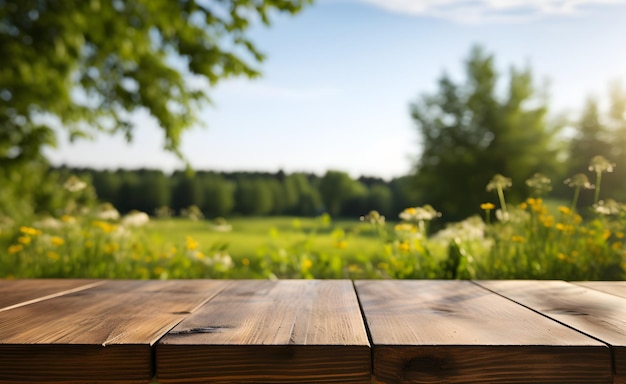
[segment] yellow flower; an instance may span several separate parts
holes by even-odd
[[[199,244],[193,238],[189,236],[186,236],[186,246],[187,250],[193,250],[197,249]]]
[[[409,252],[411,248],[409,243],[407,242],[402,242],[398,244],[398,249],[403,252]]]
[[[56,246],[60,246],[64,244],[64,242],[65,242],[63,238],[57,236],[53,236],[51,239],[51,243]]]
[[[251,265],[250,264],[250,260],[248,258],[244,258],[241,260],[242,264],[242,265],[247,266]]]
[[[21,226],[20,229],[21,232],[27,235],[34,236],[40,235],[42,233],[41,230],[39,230],[35,228],[25,226]]]
[[[524,202],[520,204],[519,207],[520,209],[525,210],[527,209],[528,205],[526,202]]]
[[[31,243],[31,237],[27,236],[22,236],[17,238],[18,242],[24,245],[27,245]]]
[[[496,206],[492,203],[488,202],[480,205],[480,208],[483,210],[493,210],[495,207]]]
[[[552,227],[554,224],[554,217],[550,215],[542,215],[538,217],[540,221],[545,227]]]
[[[92,222],[92,226],[99,228],[104,232],[108,234],[116,230],[116,226],[105,221],[99,221],[101,220]]]
[[[61,216],[61,221],[65,222],[66,223],[72,223],[76,221],[76,219],[72,216],[68,215],[65,215]]]
[[[515,235],[513,235],[511,239],[514,242],[520,243],[524,243],[526,240],[523,236]]]
[[[48,251],[46,254],[48,258],[52,261],[57,261],[59,258],[60,257],[58,253],[52,251]]]
[[[611,248],[616,251],[622,248],[623,245],[622,242],[618,242],[620,241],[612,243]]]
[[[411,224],[407,223],[402,223],[394,226],[394,230],[400,232],[405,232],[403,231],[410,232],[415,232],[416,230],[415,226]]]
[[[313,262],[309,259],[304,259],[302,262],[302,269],[307,270],[313,266]]]
[[[112,254],[119,250],[119,245],[116,243],[108,243],[104,244],[103,250],[105,254]]]
[[[159,276],[165,272],[165,269],[162,267],[156,267],[154,268],[153,269],[153,274]]]
[[[624,233],[622,232],[617,232],[615,235],[616,237],[620,239],[624,238]]]
[[[12,245],[8,247],[8,253],[10,254],[14,254],[19,252],[23,250],[23,246],[20,244],[15,244],[17,245]]]
[[[342,240],[335,242],[334,247],[340,249],[345,249],[347,246],[347,242],[345,240]]]
[[[565,224],[561,223],[556,223],[556,224],[555,228],[560,231],[565,231],[566,227]]]
[[[558,209],[562,214],[567,216],[572,214],[573,213],[572,211],[569,207],[563,206],[559,206]]]

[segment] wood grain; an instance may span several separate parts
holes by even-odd
[[[156,346],[157,376],[159,382],[268,383],[370,383],[370,350],[366,332],[352,283],[346,280],[324,281],[300,280],[258,281],[237,281],[199,309],[167,334]]]
[[[373,375],[377,383],[607,383],[611,381],[611,362],[609,350],[605,345],[557,323],[467,281],[356,281],[355,285],[371,336],[373,353]]]
[[[226,281],[107,281],[102,285],[24,306],[0,312],[0,370],[0,382],[116,382],[146,382],[153,376],[152,345],[164,334],[184,318],[230,283]]]
[[[572,282],[575,284],[607,293],[621,297],[626,298],[626,281],[586,281],[584,282]]]
[[[616,382],[626,382],[626,299],[577,285],[559,281],[486,281],[478,283],[498,293],[560,322],[596,338],[611,346],[614,361]]]
[[[0,311],[52,298],[92,287],[104,283],[104,281],[81,279],[22,279],[18,280],[0,280]]]

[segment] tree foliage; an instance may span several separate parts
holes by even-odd
[[[466,78],[464,83],[456,83],[445,73],[440,80],[438,91],[431,95],[424,95],[411,105],[411,114],[420,133],[423,150],[416,166],[415,187],[423,203],[431,204],[443,212],[447,220],[461,219],[465,216],[477,211],[480,203],[494,198],[486,194],[485,187],[493,175],[498,173],[506,175],[516,181],[511,192],[515,196],[524,193],[524,180],[537,171],[552,175],[558,168],[558,150],[555,139],[557,128],[549,125],[546,117],[548,110],[546,96],[534,86],[531,70],[511,68],[504,93],[500,91],[500,76],[496,70],[494,58],[479,47],[474,47],[465,64]]]
[[[179,149],[181,133],[196,123],[196,110],[208,99],[207,88],[230,76],[259,76],[257,65],[264,57],[246,35],[248,28],[258,20],[268,25],[270,15],[277,12],[296,13],[310,0],[67,0],[0,0],[0,147],[0,167],[40,157],[42,146],[55,143],[54,121],[68,130],[72,138],[90,135],[98,131],[122,132],[130,138],[134,128],[130,114],[139,109],[146,109],[156,120],[165,133],[165,148],[181,156]],[[202,87],[197,86],[200,77],[209,83]]]
[[[576,133],[570,144],[570,157],[568,163],[568,174],[573,175],[587,172],[591,160],[596,156],[603,156],[615,165],[615,172],[607,174],[602,186],[602,197],[609,197],[620,200],[626,200],[626,92],[619,83],[613,83],[610,89],[608,99],[609,103],[607,110],[602,110],[597,99],[593,97],[588,98],[578,121],[574,126]],[[592,201],[592,195],[581,196],[581,205],[589,205]]]

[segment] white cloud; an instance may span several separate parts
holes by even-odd
[[[585,7],[602,5],[621,4],[626,4],[626,0],[356,0],[366,3],[394,12],[440,18],[466,24],[498,23],[509,22],[525,22],[547,16],[562,15],[574,15],[582,13]]]

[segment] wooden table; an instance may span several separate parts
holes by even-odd
[[[626,383],[626,282],[501,281],[297,280],[182,280],[160,281],[85,280],[0,280],[0,383],[326,383]]]

